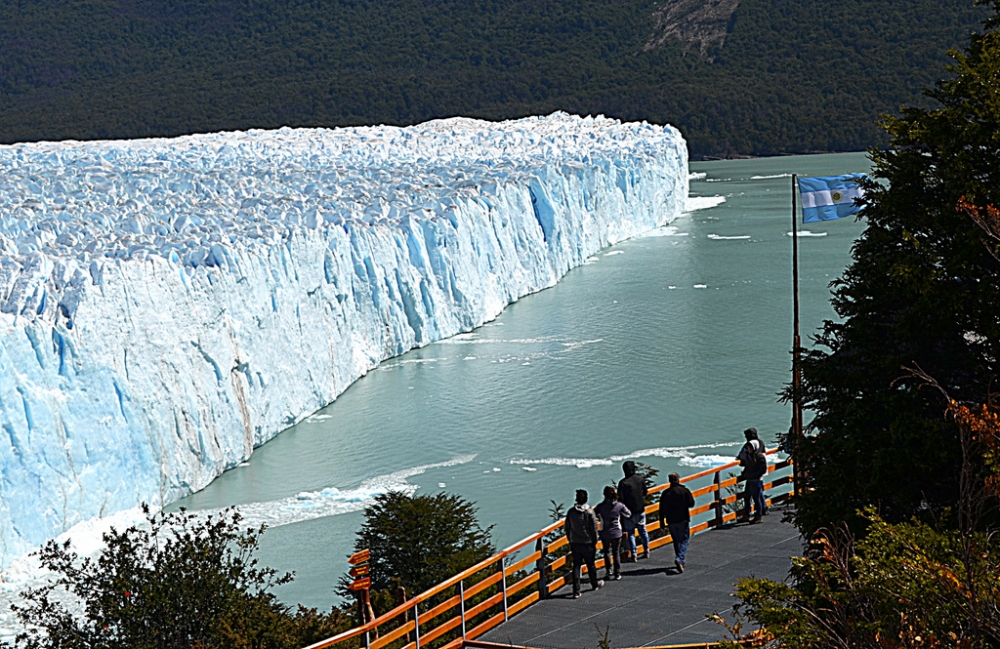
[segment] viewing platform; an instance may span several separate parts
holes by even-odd
[[[550,649],[577,649],[596,646],[605,631],[612,647],[638,647],[717,642],[727,636],[726,629],[704,616],[717,612],[731,622],[736,579],[752,576],[784,581],[788,575],[791,556],[801,556],[803,548],[798,530],[790,524],[780,522],[786,506],[773,506],[760,525],[730,524],[692,538],[684,573],[680,574],[675,570],[673,549],[669,544],[651,552],[648,559],[622,565],[622,580],[607,582],[599,591],[591,591],[585,578],[581,599],[570,599],[571,587],[567,585],[546,599],[484,634],[480,639],[491,643]]]
[[[681,478],[696,500],[690,512],[692,537],[684,573],[676,571],[671,540],[654,517],[658,510],[658,493],[668,486],[662,484],[649,490],[654,502],[646,507],[651,552],[649,558],[623,565],[621,581],[609,581],[598,591],[589,591],[589,578],[584,577],[582,598],[571,599],[571,568],[562,519],[358,627],[305,648],[310,649],[365,647],[369,649],[402,649],[512,646],[543,649],[579,649],[598,646],[605,633],[612,647],[705,647],[727,638],[727,629],[705,617],[715,612],[731,620],[736,580],[750,576],[785,581],[791,566],[790,557],[802,555],[803,547],[797,528],[782,522],[791,495],[793,478],[791,462],[772,452],[764,487],[770,510],[759,525],[735,522],[742,503],[736,480],[737,463],[733,462]],[[598,553],[597,568],[603,577],[603,561]]]

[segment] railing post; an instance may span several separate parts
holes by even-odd
[[[503,605],[504,619],[505,621],[509,620],[509,614],[507,596],[506,574],[505,573],[504,560],[502,557],[499,562],[501,581],[503,601]]]
[[[716,527],[720,527],[723,523],[723,504],[721,494],[721,486],[720,471],[716,471],[714,475],[714,483],[716,487],[715,494],[715,521]]]
[[[536,563],[536,570],[539,574],[538,587],[539,599],[547,599],[547,568],[546,564],[547,552],[547,547],[543,538],[539,538],[536,542],[536,551],[540,552],[540,556]]]
[[[413,608],[414,629],[415,643],[415,649],[420,649],[421,644],[420,643],[419,618],[418,603],[414,603]]]
[[[461,632],[463,643],[466,639],[466,624],[464,590],[464,580],[459,581],[460,610],[461,624]]]
[[[398,586],[397,593],[396,606],[399,606],[405,603],[407,599],[406,594],[406,590],[403,586]],[[404,625],[409,622],[409,611],[403,611],[403,621]],[[408,632],[405,637],[405,641],[408,645],[411,640],[411,636]]]

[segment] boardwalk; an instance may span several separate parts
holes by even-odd
[[[633,647],[716,641],[725,637],[725,629],[703,616],[715,612],[731,614],[733,584],[739,577],[754,576],[785,580],[790,566],[789,556],[801,555],[802,545],[797,529],[781,522],[783,507],[773,507],[761,525],[735,524],[701,534],[692,539],[685,573],[677,574],[673,566],[673,551],[669,545],[653,551],[649,559],[623,566],[623,580],[608,583],[599,591],[591,592],[587,581],[580,599],[569,599],[571,588],[567,585],[550,598],[531,607],[479,638],[491,642],[554,649],[580,649],[598,646],[598,630],[608,629],[611,646]]]

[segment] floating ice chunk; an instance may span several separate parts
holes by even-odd
[[[689,196],[686,201],[685,208],[685,212],[691,212],[715,207],[726,202],[726,198],[722,196],[716,196],[694,197]]]

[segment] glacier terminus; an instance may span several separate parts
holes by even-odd
[[[496,317],[507,304],[556,283],[565,273],[608,245],[668,223],[683,211],[688,192],[688,148],[674,127],[558,114],[497,123],[455,117],[414,126],[229,132],[165,139],[17,144],[0,147],[0,564],[4,565],[80,522],[149,503],[159,507],[200,489],[276,434],[333,401],[352,383],[389,357],[474,328]]]

